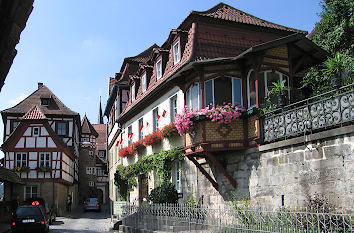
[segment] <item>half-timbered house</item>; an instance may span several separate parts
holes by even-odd
[[[113,200],[118,199],[113,184],[113,175],[118,164],[128,165],[136,162],[144,156],[177,147],[182,147],[185,157],[184,163],[177,162],[172,170],[171,180],[182,197],[181,201],[193,200],[207,204],[220,204],[231,197],[232,193],[263,199],[262,194],[252,193],[254,184],[247,181],[248,171],[237,171],[238,167],[227,168],[229,164],[242,158],[246,158],[250,151],[256,151],[262,141],[262,132],[259,111],[275,81],[280,81],[291,90],[286,93],[286,104],[295,102],[299,96],[298,90],[303,72],[311,66],[324,60],[326,53],[305,37],[306,32],[269,22],[246,13],[225,4],[221,3],[206,11],[192,11],[177,29],[173,29],[162,46],[153,45],[138,55],[124,59],[121,69],[114,80],[110,79],[110,93],[105,112],[109,119],[108,134],[108,145],[110,164],[110,185],[111,191],[110,196]],[[118,153],[122,149],[127,148],[132,144],[174,122],[177,114],[184,114],[183,107],[196,110],[204,109],[204,113],[214,107],[228,104],[237,105],[245,110],[240,118],[226,124],[219,124],[206,118],[198,117],[192,118],[193,126],[184,132],[182,137],[167,137],[153,144],[145,144],[143,149],[136,150],[132,153]],[[158,185],[156,173],[152,172],[148,174],[140,174],[137,179],[138,187],[131,190],[128,200],[140,202],[148,197],[150,190]]]
[[[42,197],[51,205],[55,205],[58,209],[60,215],[65,209],[66,200],[68,195],[72,196],[74,206],[77,201],[77,191],[78,169],[80,118],[79,114],[71,110],[67,107],[42,83],[38,83],[38,89],[17,105],[11,108],[1,111],[4,127],[4,141],[2,145],[2,149],[5,153],[4,166],[17,172],[20,177],[26,184],[23,189],[13,191],[23,199],[34,197]]]

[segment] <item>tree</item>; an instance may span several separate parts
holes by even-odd
[[[317,23],[314,32],[310,38],[315,43],[331,54],[331,56],[321,65],[311,68],[302,81],[303,87],[310,87],[313,91],[313,95],[316,95],[333,88],[331,80],[333,75],[332,71],[336,69],[333,65],[339,65],[341,71],[339,75],[342,79],[342,83],[345,85],[353,82],[354,52],[354,39],[353,35],[354,29],[354,2],[351,0],[326,0],[322,2],[321,1],[322,11],[319,15],[321,16],[321,21]],[[328,65],[330,65],[330,72]]]

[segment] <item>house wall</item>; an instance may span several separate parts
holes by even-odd
[[[89,181],[95,182],[96,184],[96,174],[87,174],[87,167],[95,167],[95,158],[94,149],[92,148],[86,147],[88,148],[81,148],[80,150],[79,171],[79,178],[80,176],[79,183],[79,196],[80,202],[82,202],[91,195],[89,185]],[[92,153],[92,155],[90,155],[90,150]]]
[[[74,161],[67,155],[63,152],[62,155],[62,169],[61,173],[62,179],[68,182],[73,183],[74,179]]]
[[[158,108],[158,114],[161,116],[158,123],[160,129],[171,122],[170,115],[170,98],[177,94],[177,107],[179,114],[184,106],[184,95],[182,91],[177,87],[175,87],[169,91],[162,96],[150,105],[148,106],[138,114],[133,117],[123,125],[123,130],[122,134],[123,140],[121,147],[128,146],[128,128],[131,124],[133,134],[132,141],[138,141],[139,131],[139,127],[138,123],[139,119],[143,117],[144,125],[143,132],[145,136],[153,132],[153,109]],[[166,110],[166,114],[164,118],[162,115],[164,110]],[[150,123],[146,126],[146,122]]]

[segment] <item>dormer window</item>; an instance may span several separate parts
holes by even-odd
[[[162,59],[161,59],[157,61],[156,64],[156,78],[158,79],[162,77]]]
[[[145,92],[147,88],[147,78],[146,73],[142,76],[141,80],[142,84],[142,92]]]
[[[178,40],[173,46],[173,54],[174,64],[176,64],[181,60],[180,47],[180,43]]]
[[[41,105],[44,106],[48,106],[49,104],[49,99],[43,99],[45,98],[41,99]]]
[[[136,95],[135,92],[135,84],[133,84],[132,87],[131,91],[131,95],[132,101],[134,101],[136,96],[134,95]]]

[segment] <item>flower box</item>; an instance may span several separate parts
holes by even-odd
[[[52,170],[51,167],[43,166],[39,166],[41,167],[37,167],[36,170],[39,172],[50,172]]]
[[[30,170],[30,168],[28,167],[16,167],[14,170],[17,172],[21,172],[19,173],[25,172],[29,172]]]

